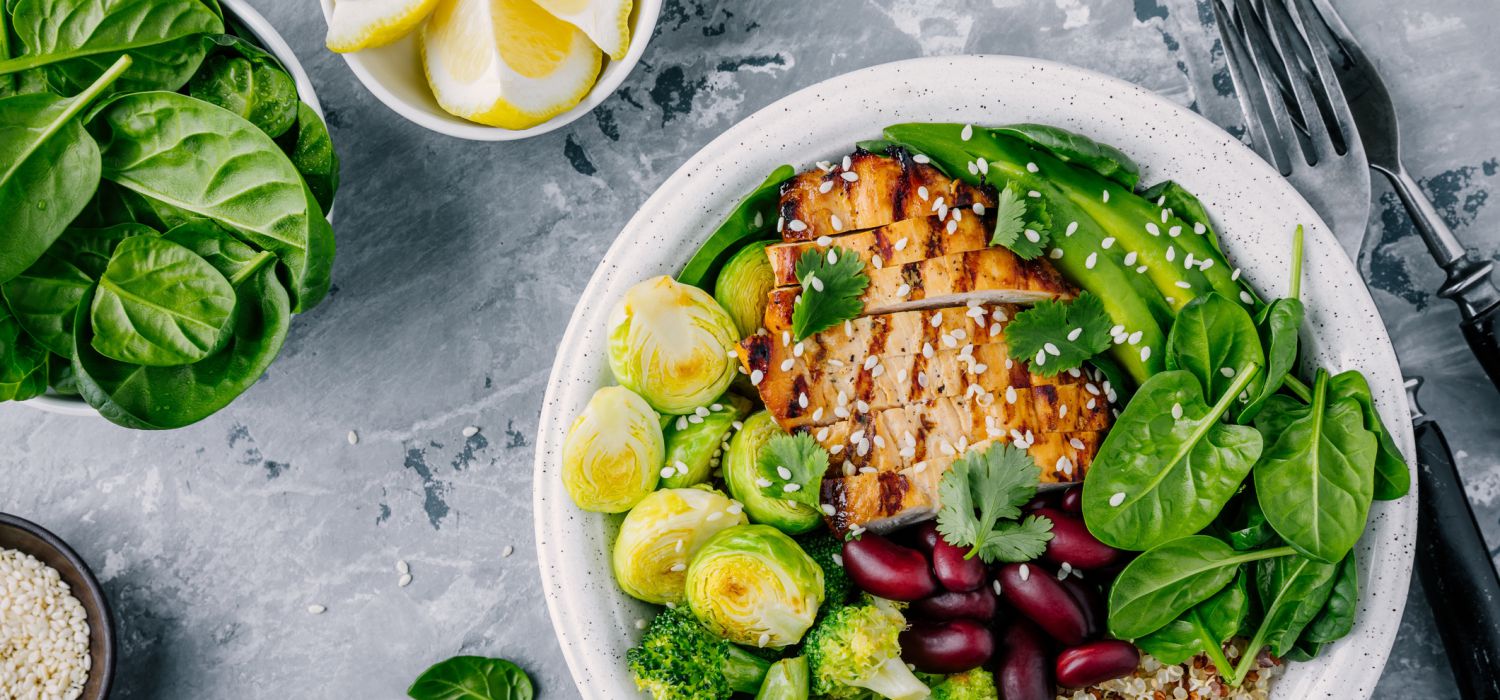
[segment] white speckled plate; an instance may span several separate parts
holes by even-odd
[[[609,550],[618,519],[576,510],[559,481],[559,457],[568,426],[596,389],[610,383],[605,350],[605,318],[611,306],[631,284],[651,276],[674,273],[743,196],[781,162],[804,168],[821,159],[835,159],[894,122],[932,121],[981,123],[1039,122],[1069,128],[1118,147],[1142,164],[1145,183],[1174,178],[1199,196],[1211,211],[1230,256],[1258,288],[1274,296],[1286,291],[1291,231],[1299,222],[1307,226],[1305,279],[1302,288],[1309,321],[1303,329],[1304,356],[1334,370],[1358,368],[1368,376],[1381,412],[1405,454],[1413,454],[1411,427],[1398,364],[1382,321],[1359,275],[1313,210],[1272,168],[1208,120],[1137,86],[1075,67],[1019,57],[978,56],[908,60],[861,70],[811,86],[766,107],[712,141],[665,182],[629,222],[593,276],[565,333],[548,385],[539,427],[534,481],[535,525],[542,579],[557,636],[583,697],[593,699],[638,697],[622,658],[639,634],[635,621],[649,618],[653,610],[621,593],[611,579]],[[1296,664],[1276,685],[1275,698],[1368,698],[1378,679],[1400,622],[1412,566],[1415,498],[1411,495],[1400,501],[1376,504],[1359,552],[1361,567],[1360,613],[1354,632],[1313,662]]]

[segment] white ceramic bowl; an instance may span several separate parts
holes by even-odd
[[[307,104],[322,118],[324,114],[311,82],[291,48],[269,22],[245,0],[221,0],[226,17],[235,19],[250,33],[250,38],[277,58],[294,79],[300,99]],[[80,397],[55,394],[49,393],[20,403],[42,411],[64,415],[100,418],[99,414]],[[327,216],[332,221],[332,208]]]
[[[588,94],[579,104],[539,125],[519,131],[475,123],[445,112],[437,103],[423,71],[416,31],[390,45],[342,55],[361,83],[385,105],[406,119],[427,129],[450,136],[477,141],[506,141],[523,139],[551,132],[588,113],[614,93],[639,61],[654,32],[661,9],[662,0],[635,0],[630,16],[631,38],[625,57],[618,62],[606,58],[602,72]],[[335,0],[319,0],[326,21],[331,14]]]
[[[1304,357],[1331,369],[1359,368],[1368,377],[1381,412],[1403,453],[1413,455],[1411,426],[1396,357],[1376,308],[1358,274],[1314,211],[1273,169],[1211,122],[1140,87],[1078,68],[1026,58],[973,56],[902,61],[858,71],[806,88],[761,110],[707,145],[662,185],[625,227],[586,288],[561,343],[547,389],[538,432],[534,481],[535,528],[545,593],[556,632],[579,689],[589,700],[638,697],[623,658],[640,634],[635,622],[653,615],[653,609],[622,594],[611,579],[610,548],[619,519],[578,511],[561,485],[559,457],[568,427],[596,388],[611,383],[606,360],[606,315],[629,286],[652,275],[673,274],[742,197],[782,162],[805,168],[820,159],[834,159],[893,122],[932,121],[981,123],[1040,122],[1074,130],[1120,148],[1144,165],[1144,182],[1175,179],[1203,199],[1223,236],[1229,256],[1260,289],[1274,295],[1286,292],[1290,234],[1297,224],[1306,224]],[[1312,662],[1294,663],[1276,685],[1275,698],[1368,698],[1379,677],[1402,615],[1411,568],[1416,507],[1414,493],[1399,501],[1377,503],[1358,549],[1361,567],[1360,613],[1354,631]]]

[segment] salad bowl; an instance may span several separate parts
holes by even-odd
[[[1307,233],[1301,297],[1308,310],[1302,332],[1303,362],[1337,370],[1360,368],[1397,445],[1406,456],[1413,453],[1411,425],[1394,351],[1367,289],[1323,222],[1286,181],[1245,146],[1199,115],[1129,83],[1066,65],[1020,57],[972,56],[907,60],[861,70],[808,87],[761,110],[712,141],[666,181],[627,224],[590,281],[564,335],[548,385],[538,431],[534,484],[535,528],[545,593],[556,633],[584,698],[639,697],[623,658],[653,610],[621,592],[611,575],[610,550],[619,517],[580,512],[569,498],[560,477],[563,446],[570,424],[596,389],[611,383],[607,360],[607,319],[612,305],[631,285],[654,276],[675,274],[705,237],[766,174],[785,162],[803,170],[819,160],[836,159],[859,141],[878,137],[883,126],[897,122],[1034,123],[1054,125],[1115,146],[1142,165],[1144,182],[1172,179],[1198,195],[1213,216],[1227,254],[1268,297],[1287,294],[1293,253],[1287,234],[1301,224]],[[1415,498],[1376,503],[1358,548],[1360,568],[1359,612],[1354,630],[1313,661],[1292,664],[1274,686],[1273,698],[1369,697],[1390,650],[1405,602],[1413,554]]]

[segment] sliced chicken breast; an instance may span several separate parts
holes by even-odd
[[[995,199],[990,192],[946,177],[931,165],[916,162],[905,150],[897,148],[885,155],[859,150],[827,169],[819,169],[799,174],[783,184],[781,192],[779,230],[786,241],[806,241],[847,232],[873,228],[952,209],[972,209],[975,204],[992,209]]]
[[[957,209],[945,219],[935,215],[918,217],[863,231],[809,241],[786,242],[771,245],[767,249],[776,286],[797,285],[796,263],[809,250],[824,252],[830,247],[858,254],[868,269],[880,269],[987,247],[993,226],[991,217],[971,212],[967,215]]]

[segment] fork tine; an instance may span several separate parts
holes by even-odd
[[[1270,104],[1263,82],[1224,0],[1212,0],[1216,21],[1224,48],[1226,60],[1241,108],[1245,115],[1252,148],[1265,160],[1284,174],[1290,171],[1290,166],[1284,162],[1287,145],[1282,134],[1271,131],[1266,126],[1274,124]]]
[[[1338,150],[1328,129],[1322,106],[1328,103],[1327,90],[1319,75],[1309,46],[1281,0],[1263,0],[1269,32],[1281,58],[1283,67],[1289,80],[1292,96],[1303,118],[1302,122],[1308,141],[1305,154],[1308,165],[1315,165],[1323,159],[1336,157]]]
[[[1343,148],[1340,154],[1347,153],[1359,138],[1356,122],[1330,58],[1327,42],[1335,42],[1335,46],[1341,46],[1341,42],[1330,34],[1323,14],[1307,0],[1287,0],[1297,22],[1303,29],[1317,78],[1322,86],[1321,94],[1339,132]]]
[[[1238,16],[1242,42],[1248,46],[1248,53],[1254,66],[1254,73],[1259,79],[1272,120],[1283,141],[1283,159],[1273,161],[1283,175],[1291,175],[1293,151],[1299,150],[1298,133],[1292,123],[1292,114],[1287,107],[1287,102],[1281,96],[1281,88],[1274,76],[1278,66],[1269,54],[1274,50],[1270,37],[1266,35],[1266,29],[1260,22],[1260,17],[1251,7],[1247,0],[1235,0],[1235,15]]]

